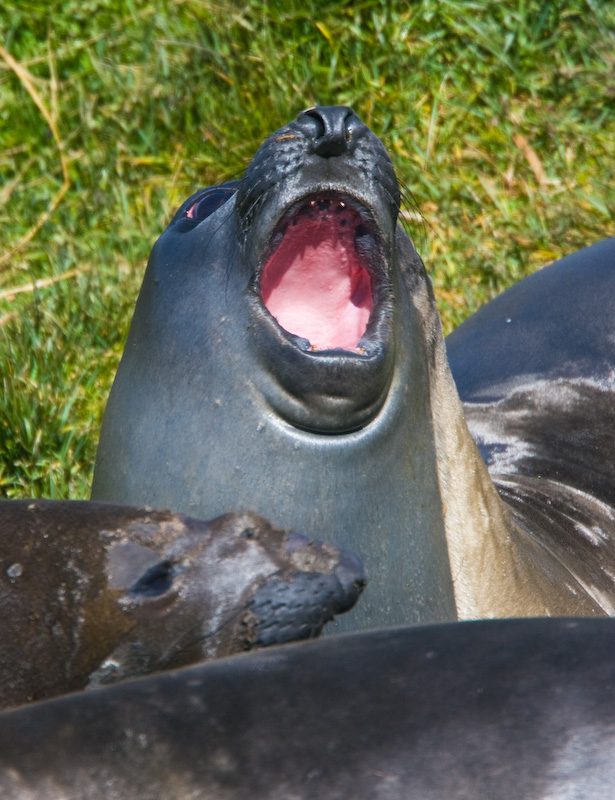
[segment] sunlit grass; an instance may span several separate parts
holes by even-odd
[[[615,6],[592,1],[502,3],[494,0],[399,2],[253,2],[70,0],[63,2],[4,2],[0,14],[0,43],[20,66],[57,127],[61,147],[21,76],[0,58],[0,366],[3,392],[0,401],[0,493],[9,496],[87,497],[102,410],[120,354],[149,249],[177,205],[196,188],[239,174],[264,138],[307,105],[339,103],[350,105],[384,140],[417,208],[405,207],[410,230],[430,270],[447,331],[504,288],[557,257],[611,234],[615,202]],[[54,209],[63,181],[63,160],[71,183]],[[50,221],[34,230],[51,206]],[[55,281],[32,290],[35,281]]]

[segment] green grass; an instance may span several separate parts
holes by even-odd
[[[0,42],[26,72],[57,126],[70,184],[45,225],[26,243],[11,252],[53,202],[63,183],[62,156],[47,121],[27,90],[25,81],[0,58],[0,255],[9,253],[0,269],[0,494],[7,496],[87,497],[102,411],[119,358],[149,249],[176,206],[195,188],[239,174],[268,133],[311,104],[350,104],[384,140],[424,219],[409,224],[432,276],[447,331],[510,284],[558,257],[611,234],[615,202],[615,4],[596,0],[502,2],[498,0],[398,2],[208,2],[204,0],[87,0],[56,2],[5,0],[0,11]],[[50,278],[51,285],[14,294],[10,290]],[[540,164],[528,161],[528,145]]]

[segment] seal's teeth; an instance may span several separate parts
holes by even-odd
[[[303,337],[293,337],[295,343],[297,347],[301,350],[307,352],[314,348],[313,347],[309,340]]]

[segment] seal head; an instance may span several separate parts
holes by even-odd
[[[273,528],[265,519],[250,513],[227,514],[210,522],[159,512],[95,503],[51,501],[6,501],[0,504],[0,632],[4,643],[0,653],[0,706],[12,705],[255,648],[318,636],[324,624],[353,606],[366,583],[362,564],[355,555],[301,535]]]
[[[372,581],[362,603],[340,626],[362,628],[465,618],[614,613],[612,472],[602,463],[613,439],[612,279],[612,243],[593,247],[521,283],[468,321],[449,339],[449,353],[466,407],[461,402],[448,362],[430,278],[397,219],[399,194],[393,170],[381,144],[347,107],[317,107],[304,113],[265,141],[241,181],[208,189],[189,199],[154,248],[102,427],[93,492],[95,498],[173,508],[207,519],[231,508],[252,508],[283,528],[296,527],[313,537],[324,527],[339,532],[339,544],[361,553]]]

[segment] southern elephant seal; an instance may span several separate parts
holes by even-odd
[[[364,584],[363,568],[356,556],[296,534],[273,529],[267,521],[251,513],[226,514],[210,523],[162,512],[97,503],[17,500],[0,502],[0,706],[4,707],[163,669],[269,645],[316,636],[326,622],[354,605]]]
[[[250,800],[353,800],[427,798],[431,800],[524,799],[612,800],[615,773],[615,622],[610,619],[536,620],[467,622],[359,633],[264,650],[54,700],[0,714],[0,795],[7,800],[71,800],[96,799]]]
[[[594,598],[595,603],[611,615],[615,614],[615,597],[613,592],[615,516],[615,238],[595,244],[564,258],[520,282],[478,311],[447,338],[447,352],[470,430],[488,466],[493,482],[515,517],[561,563],[565,565],[579,592]]]
[[[187,200],[154,247],[103,423],[92,492],[94,498],[170,507],[208,517],[228,508],[253,508],[283,527],[296,525],[309,534],[324,524],[341,533],[340,544],[362,553],[371,583],[359,609],[340,623],[338,629],[489,616],[612,614],[615,601],[612,506],[599,517],[604,544],[592,551],[573,530],[565,547],[573,554],[565,559],[533,515],[520,513],[505,491],[501,499],[472,438],[449,366],[431,285],[421,260],[397,220],[400,199],[397,180],[383,145],[348,107],[317,107],[303,113],[264,142],[241,180],[206,189]],[[568,502],[558,496],[557,528]],[[584,554],[577,560],[573,551],[579,541]]]

